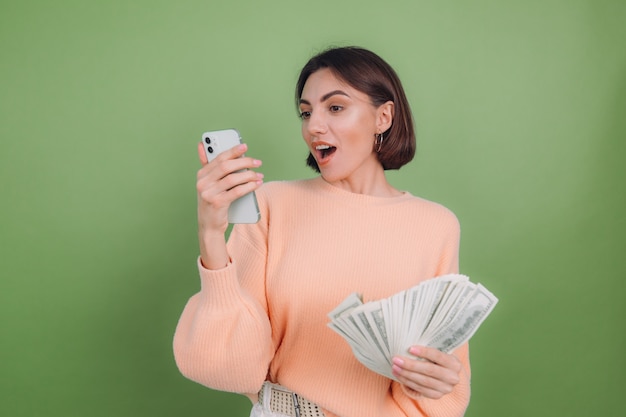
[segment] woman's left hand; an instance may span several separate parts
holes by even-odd
[[[459,383],[462,366],[460,361],[456,356],[439,351],[439,349],[420,346],[414,346],[409,349],[409,353],[416,356],[421,359],[415,359],[399,356],[394,356],[393,361],[392,370],[397,379],[406,387],[427,398],[438,399],[451,392],[455,386]]]

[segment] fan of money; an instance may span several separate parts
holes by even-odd
[[[352,293],[332,311],[328,315],[331,320],[328,325],[349,343],[356,358],[371,370],[395,380],[391,370],[391,362],[394,355],[406,355],[410,347],[414,345],[434,347],[448,354],[470,339],[498,302],[497,298],[481,284],[471,283],[468,276],[457,274],[449,274],[427,280],[415,286],[384,299],[363,303],[362,298],[356,293]]]

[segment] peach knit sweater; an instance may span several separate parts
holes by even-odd
[[[438,400],[421,398],[398,383],[371,371],[357,361],[346,341],[328,327],[328,313],[352,292],[361,293],[365,302],[382,298],[438,275],[458,272],[459,224],[454,214],[441,205],[405,193],[398,197],[382,198],[350,193],[329,184],[319,177],[311,180],[266,183],[257,192],[261,214],[261,221],[254,225],[235,225],[228,242],[231,264],[220,270],[207,270],[199,263],[201,290],[190,298],[179,320],[174,339],[174,354],[179,369],[186,377],[214,389],[242,393],[253,399],[265,379],[283,385],[322,407],[328,417],[384,417],[417,416],[442,417],[462,416],[469,402],[470,390],[470,370],[467,344],[454,352],[463,363],[461,381],[453,392]]]

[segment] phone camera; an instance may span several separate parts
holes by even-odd
[[[205,141],[207,144],[211,144],[211,140],[210,137],[207,136],[205,139]]]
[[[207,149],[209,153],[213,153],[214,149],[213,151],[213,148],[210,146],[209,145]]]

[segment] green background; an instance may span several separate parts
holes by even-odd
[[[311,55],[329,45],[357,44],[376,51],[395,67],[404,83],[419,127],[417,160],[388,177],[396,186],[449,206],[462,223],[461,270],[496,293],[500,303],[472,340],[473,395],[467,416],[623,416],[625,330],[624,275],[625,224],[626,36],[626,1],[325,1],[53,1],[0,2],[0,247],[0,416],[248,416],[249,402],[240,396],[212,391],[181,377],[173,361],[171,342],[177,319],[188,297],[197,291],[195,209],[196,144],[203,131],[234,126],[250,145],[249,154],[262,159],[267,180],[311,177],[303,162],[306,155],[292,98],[298,70]]]

